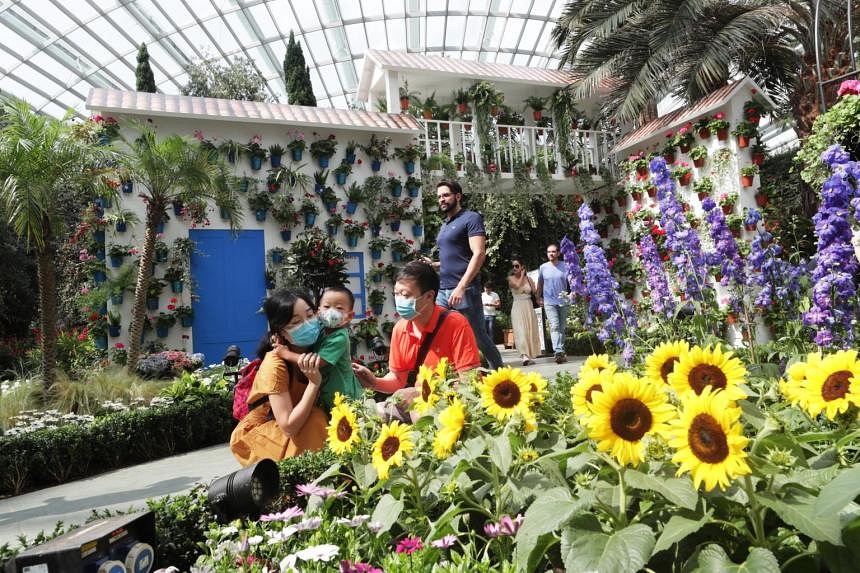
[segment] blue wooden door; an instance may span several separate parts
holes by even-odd
[[[258,230],[240,232],[238,236],[233,236],[229,231],[215,230],[191,230],[188,236],[197,243],[197,252],[192,255],[191,264],[192,275],[197,283],[196,292],[199,297],[193,304],[195,314],[193,330],[193,350],[205,354],[205,365],[220,362],[228,346],[234,343],[240,347],[244,356],[253,358],[259,341],[266,331],[267,325],[264,315],[258,312],[266,295],[265,282],[265,249],[263,232]]]

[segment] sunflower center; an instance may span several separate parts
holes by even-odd
[[[727,378],[724,372],[717,366],[710,364],[699,364],[692,368],[689,375],[689,385],[698,396],[706,387],[710,386],[715,389],[724,389],[727,385]]]
[[[720,463],[728,457],[729,453],[726,434],[716,419],[710,415],[702,413],[696,416],[690,424],[688,432],[688,443],[693,454],[701,461],[705,463],[716,464]]]
[[[429,397],[431,394],[431,389],[430,384],[426,381],[425,380],[422,384],[422,393],[421,391],[422,399],[423,401],[427,402]]]
[[[678,357],[671,357],[665,361],[662,365],[660,369],[660,375],[664,383],[668,383],[668,375],[672,373],[674,369],[675,364],[680,361]]]
[[[348,419],[344,415],[340,420],[337,425],[336,430],[336,434],[339,441],[344,442],[348,441],[352,435],[353,429]]]
[[[618,401],[612,408],[610,412],[610,424],[614,433],[626,441],[638,441],[649,431],[652,425],[652,415],[648,407],[642,401],[635,399],[627,398]]]
[[[592,401],[592,393],[596,391],[602,391],[602,386],[599,384],[595,384],[590,387],[587,391],[585,395],[586,402],[591,403]]]
[[[382,443],[380,450],[383,460],[386,461],[394,455],[399,449],[400,445],[400,441],[398,437],[394,436],[390,436]]]
[[[519,386],[511,380],[506,380],[501,382],[494,387],[492,392],[495,403],[504,408],[512,408],[520,404],[521,396],[521,392]]]
[[[825,401],[829,401],[844,398],[848,391],[850,386],[850,381],[852,377],[852,372],[845,370],[840,370],[829,375],[823,384],[821,392],[822,397]]]

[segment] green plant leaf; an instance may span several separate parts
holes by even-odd
[[[830,570],[834,573],[851,573],[857,571],[857,563],[860,562],[860,518],[856,518],[843,529],[842,534],[842,539],[844,546],[839,546],[824,542],[819,544],[821,555]]]
[[[574,498],[569,489],[565,487],[555,487],[541,494],[529,507],[525,514],[523,524],[516,536],[518,561],[521,568],[525,568],[532,559],[531,555],[535,550],[540,536],[558,529],[579,512],[591,506],[594,501],[594,497],[590,492],[586,492],[579,498]]]
[[[789,498],[780,499],[768,493],[757,493],[757,497],[760,504],[774,511],[783,521],[799,530],[806,535],[818,541],[826,541],[839,545],[841,541],[839,514],[835,513],[827,516],[815,516],[815,505],[816,499],[810,495],[799,493]]]
[[[854,467],[841,471],[839,475],[828,484],[822,488],[815,502],[815,516],[833,515],[838,513],[857,497],[860,493],[860,465],[855,465]]]
[[[566,571],[596,571],[600,573],[612,573],[620,571],[638,571],[647,563],[655,543],[655,536],[650,527],[644,524],[633,524],[610,535],[594,529],[592,524],[585,523],[588,529],[573,527],[566,528],[562,535],[562,544],[561,551]]]
[[[509,437],[505,434],[503,434],[488,440],[488,450],[490,459],[497,467],[502,475],[507,475],[510,469],[512,462],[512,452]]]
[[[706,515],[698,517],[698,519],[677,515],[672,516],[665,525],[659,538],[653,550],[652,555],[660,551],[668,549],[673,545],[699,530],[706,524],[710,522],[710,512]]]
[[[671,502],[686,509],[695,510],[698,500],[698,495],[689,478],[674,478],[664,479],[634,470],[626,470],[625,477],[627,484],[635,489],[655,491]]]
[[[780,566],[775,556],[768,549],[752,547],[747,558],[742,564],[737,564],[730,560],[723,547],[712,543],[700,551],[698,558],[698,566],[695,570],[699,573],[780,573]]]
[[[403,502],[394,498],[391,494],[386,494],[382,496],[371,517],[371,521],[382,523],[382,526],[377,535],[387,532],[397,520],[404,507]]]

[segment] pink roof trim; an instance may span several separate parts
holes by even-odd
[[[353,129],[364,131],[417,133],[423,130],[414,118],[407,115],[302,106],[274,103],[230,100],[155,93],[150,93],[101,88],[92,88],[87,97],[86,108],[106,112],[143,115],[196,117],[213,120],[238,121]]]

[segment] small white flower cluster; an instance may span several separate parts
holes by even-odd
[[[101,408],[107,411],[112,412],[121,412],[129,410],[129,406],[122,402],[118,400],[105,400],[100,404]]]
[[[0,382],[0,395],[11,392],[20,388],[34,385],[36,382],[36,380],[29,378],[22,378],[20,379],[8,380]]]
[[[174,404],[173,399],[169,397],[156,396],[151,399],[149,406],[155,408],[161,407],[165,407]]]
[[[84,425],[93,421],[94,417],[90,415],[79,415],[71,413],[63,414],[56,409],[41,411],[23,411],[14,417],[9,419],[14,425],[4,434],[10,436],[29,433],[46,428],[58,427],[70,424]]]

